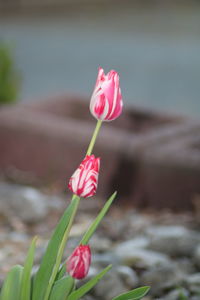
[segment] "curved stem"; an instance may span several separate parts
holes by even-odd
[[[102,124],[102,121],[100,120],[98,120],[96,126],[92,137],[87,151],[86,155],[91,155],[91,154],[93,150],[96,139]]]

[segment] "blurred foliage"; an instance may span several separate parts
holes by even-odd
[[[16,69],[15,64],[13,57],[12,48],[8,45],[2,42],[0,42],[0,105],[5,104],[16,102],[19,90],[20,76]]]

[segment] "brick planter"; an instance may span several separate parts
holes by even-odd
[[[195,133],[200,127],[198,123],[192,123],[184,118],[168,116],[138,109],[127,108],[120,118],[115,121],[104,124],[94,150],[95,154],[101,156],[102,160],[98,195],[105,197],[117,188],[120,196],[118,201],[125,201],[142,206],[148,205],[156,207],[192,208],[191,200],[193,195],[200,192],[199,169],[199,148],[191,148],[193,143]],[[85,152],[96,122],[89,112],[88,101],[77,97],[63,96],[34,103],[22,104],[0,109],[0,137],[1,141],[0,156],[0,171],[4,176],[36,185],[55,184],[62,189],[66,189],[66,182],[84,156]],[[181,149],[186,149],[183,161],[188,160],[187,167],[178,159],[174,159],[176,153],[180,153]],[[192,165],[195,150],[197,160]],[[177,187],[184,186],[183,192]],[[180,207],[181,199],[185,204]],[[183,142],[190,138],[190,143]],[[169,186],[173,187],[169,194]]]

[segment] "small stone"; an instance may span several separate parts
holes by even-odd
[[[136,272],[134,270],[127,266],[118,266],[113,270],[117,272],[122,280],[125,284],[127,288],[131,288],[130,289],[138,286],[139,280],[139,279]]]
[[[150,249],[161,252],[167,254],[171,256],[192,256],[196,247],[200,241],[200,235],[196,232],[188,229],[182,226],[153,226],[148,229],[147,228],[147,233],[150,239],[149,248]]]
[[[195,272],[195,268],[193,263],[191,259],[184,257],[182,258],[181,258],[175,261],[175,264],[180,271],[186,274],[191,274]]]
[[[119,264],[118,263],[118,260],[116,256],[111,253],[107,252],[103,254],[93,254],[92,259],[92,263],[97,266],[105,267],[110,264],[115,265]]]
[[[152,267],[163,265],[166,265],[170,263],[170,261],[167,255],[157,252],[140,248],[133,248],[131,252],[130,248],[129,251],[119,251],[119,247],[114,253],[119,259],[122,263],[128,266],[148,269]]]
[[[9,238],[12,242],[21,243],[28,243],[29,241],[29,236],[27,234],[19,232],[12,232],[9,234]]]
[[[120,277],[116,272],[110,271],[102,278],[94,288],[94,293],[97,298],[99,297],[100,299],[109,300],[117,296],[118,295],[127,291],[127,289],[122,281]]]
[[[89,217],[86,221],[86,219],[81,221],[82,222],[74,223],[72,226],[70,233],[70,237],[79,237],[85,233],[89,227],[92,221],[90,217],[90,220]]]
[[[98,235],[94,235],[91,239],[90,241],[90,245],[93,250],[93,251],[98,252],[102,252],[109,251],[111,249],[112,245],[111,241],[109,239],[100,237]]]
[[[176,289],[171,291],[166,295],[159,299],[157,300],[176,300],[185,299],[189,299],[188,296],[189,298],[189,293],[186,289],[182,288],[178,288]]]
[[[90,295],[87,295],[82,298],[84,300],[97,300],[95,298]]]
[[[200,273],[196,273],[185,277],[185,280],[184,280],[187,286],[192,293],[195,293],[200,294]]]
[[[136,213],[132,213],[129,217],[129,226],[131,229],[131,231],[133,231],[137,233],[138,234],[140,234],[144,232],[146,228],[147,228],[151,225],[151,221],[149,217],[148,216],[144,216],[140,214]]]
[[[143,272],[143,273],[140,278],[140,282],[145,285],[150,285],[151,287],[151,294],[155,295],[159,295],[164,289],[168,288],[172,288],[178,285],[182,281],[183,277],[183,274],[172,262],[163,266],[155,267],[150,270]]]
[[[28,187],[24,187],[16,185],[13,185],[5,183],[0,183],[0,213],[6,217],[12,219],[12,217],[17,217],[25,222],[36,222],[43,219],[48,214],[47,196],[41,193],[37,190],[33,188]]]
[[[194,261],[196,265],[199,269],[200,271],[200,244],[196,247],[194,257]]]
[[[140,236],[142,237],[137,237],[133,239],[123,242],[119,244],[114,248],[114,252],[117,256],[122,257],[120,256],[124,256],[129,253],[130,253],[136,249],[145,248],[149,245],[149,239],[144,236]]]

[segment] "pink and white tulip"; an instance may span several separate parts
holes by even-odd
[[[86,277],[88,273],[91,262],[91,253],[90,246],[88,245],[79,245],[79,246],[75,248],[75,249],[71,255],[67,260],[66,265],[66,269],[69,274],[74,278],[78,279],[82,279]]]
[[[95,158],[95,156],[93,155],[86,155],[85,159],[82,162],[78,168],[74,173],[70,179],[68,186],[69,188],[72,192],[80,197],[84,197],[85,198],[93,196],[96,192],[98,181],[98,177],[100,165],[100,158]]]
[[[119,76],[117,72],[113,70],[112,70],[106,75],[105,76],[104,71],[101,67],[99,70],[96,83],[93,94],[92,95],[90,103],[90,110],[92,114],[96,119],[104,121],[110,121],[115,119],[120,115],[122,111],[123,103],[121,94],[121,90],[119,84]]]

